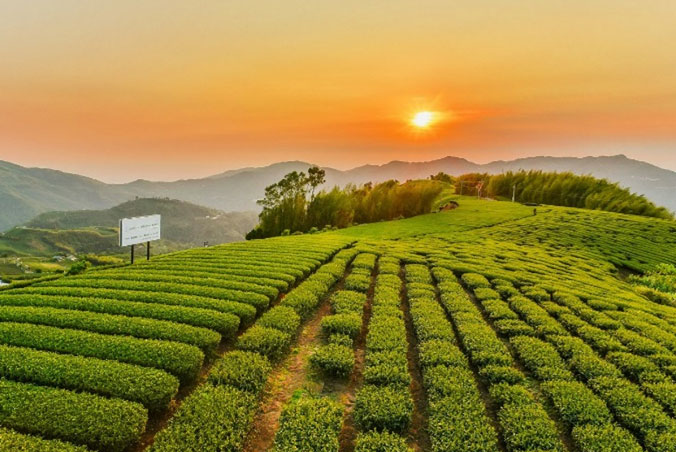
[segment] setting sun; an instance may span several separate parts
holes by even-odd
[[[435,113],[430,111],[420,111],[415,114],[411,120],[411,124],[419,128],[425,128],[429,126],[433,121],[435,117]]]

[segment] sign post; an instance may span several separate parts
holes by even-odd
[[[161,215],[153,215],[120,219],[119,222],[119,246],[131,246],[131,263],[134,264],[134,245],[146,242],[146,256],[148,261],[150,258],[150,243],[151,241],[160,239],[161,225]]]

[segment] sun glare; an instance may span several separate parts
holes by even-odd
[[[411,120],[411,124],[416,127],[421,128],[425,128],[429,126],[433,121],[436,113],[429,111],[421,111],[416,113]]]

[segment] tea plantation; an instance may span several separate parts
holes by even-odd
[[[0,291],[0,451],[331,451],[676,452],[676,297],[669,293],[647,299],[631,277],[664,264],[676,264],[676,225],[674,221],[560,207],[531,208],[516,204],[458,197],[459,209],[395,221],[362,225],[333,232],[265,239],[161,255],[148,262],[97,270]]]

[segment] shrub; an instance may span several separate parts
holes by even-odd
[[[178,390],[179,382],[175,377],[157,369],[138,366],[112,361],[46,352],[30,349],[0,345],[0,376],[14,380],[80,391],[84,391],[139,402],[151,410],[166,409]]]
[[[354,352],[352,348],[344,345],[329,344],[319,347],[310,357],[310,364],[314,367],[325,374],[340,377],[346,377],[350,375],[355,363]]]
[[[579,448],[581,452],[596,452],[600,451],[607,452],[641,452],[643,450],[631,433],[619,427],[609,424],[601,425],[579,425],[574,427],[572,431],[572,436],[574,441]]]
[[[273,452],[288,452],[305,451],[328,452],[337,451],[339,446],[338,437],[341,429],[343,408],[341,404],[326,398],[313,399],[309,398],[304,398],[294,403],[294,401],[282,411],[279,422],[279,428],[274,438]]]
[[[498,419],[503,428],[503,437],[508,449],[516,451],[552,451],[563,452],[563,446],[558,436],[555,424],[548,416],[542,407],[533,402],[528,403],[511,403],[503,405],[498,414]]]
[[[621,378],[599,377],[589,381],[590,386],[594,389],[613,411],[617,419],[625,426],[637,432],[644,438],[650,433],[656,431],[665,431],[676,427],[675,421],[669,417],[655,401],[645,396],[637,386]]]
[[[216,386],[223,385],[228,385],[255,394],[260,393],[265,385],[272,368],[267,358],[256,353],[243,351],[231,351],[226,354],[214,364],[208,376],[208,382]]]
[[[337,314],[324,317],[321,321],[321,328],[323,333],[327,336],[335,333],[348,335],[353,338],[356,338],[361,330],[362,324],[362,320],[360,315],[355,313],[350,313],[346,314]]]
[[[0,342],[5,344],[44,350],[118,361],[166,370],[185,382],[194,379],[200,370],[204,357],[203,353],[195,347],[179,343],[136,338],[124,336],[113,336],[83,331],[28,324],[0,322]]]
[[[475,288],[474,293],[475,297],[480,301],[495,299],[500,299],[500,294],[494,290],[490,288]]]
[[[535,330],[530,326],[526,323],[520,320],[516,319],[502,319],[494,322],[494,325],[498,332],[503,335],[509,337],[522,335],[535,336],[536,334]]]
[[[354,290],[362,292],[367,292],[370,286],[371,282],[371,276],[366,274],[356,273],[352,272],[345,280],[344,287],[348,290]]]
[[[279,359],[290,345],[292,337],[288,334],[273,328],[268,328],[256,325],[254,325],[241,336],[239,338],[235,346],[240,350],[256,352],[267,357],[268,359],[273,360]]]
[[[291,307],[285,306],[276,306],[267,312],[257,321],[257,325],[268,328],[273,328],[288,334],[293,335],[298,331],[301,321],[300,316]]]
[[[507,366],[488,365],[479,370],[479,375],[487,382],[491,385],[500,383],[519,384],[524,382],[525,376],[519,371],[513,367]]]
[[[419,343],[419,360],[422,367],[425,368],[440,365],[452,366],[467,367],[468,363],[466,358],[459,348],[453,344],[442,340],[432,340]]]
[[[509,340],[514,347],[517,353],[527,368],[533,372],[539,380],[544,380],[557,379],[568,380],[572,380],[573,376],[568,369],[556,350],[552,345],[535,338],[524,336],[518,336]]]
[[[363,376],[365,384],[380,385],[378,386],[389,385],[396,386],[402,388],[407,388],[411,382],[408,370],[408,365],[406,355],[397,350],[393,351],[367,352],[366,361]]]
[[[77,393],[66,390],[9,381],[0,379],[0,422],[4,426],[29,433],[33,433],[85,445],[97,449],[120,451],[137,442],[145,428],[147,420],[147,411],[140,404],[117,399],[111,399],[86,393]]]
[[[207,329],[158,320],[135,317],[104,314],[43,307],[0,306],[0,321],[40,324],[62,328],[79,329],[105,334],[126,335],[144,338],[175,341],[195,345],[207,350],[212,350],[218,345],[221,339],[220,334]],[[222,314],[231,320],[228,325],[222,325],[221,332],[227,333],[228,337],[234,336],[239,326],[239,318],[230,314]]]
[[[602,425],[611,422],[611,416],[605,403],[600,399],[588,388],[580,382],[554,381],[545,383],[541,386],[544,392],[554,405],[563,420],[572,426],[588,424]]]
[[[473,376],[470,370],[465,368],[457,367],[436,366],[436,367],[426,369],[423,375],[423,383],[429,398],[433,401],[459,392],[467,394],[477,393],[477,389],[474,382]]]
[[[74,445],[58,440],[46,440],[35,436],[23,434],[9,429],[0,428],[0,450],[9,452],[14,451],[57,452],[88,452],[87,447]]]
[[[353,339],[349,335],[336,333],[330,335],[327,340],[327,343],[331,344],[340,345],[348,347],[353,347],[354,343]]]
[[[459,390],[430,404],[428,428],[433,450],[441,452],[471,451],[478,452],[492,452],[498,449],[497,435],[486,415],[484,406],[476,390],[469,394],[463,392],[464,388]]]
[[[258,405],[257,400],[253,395],[226,385],[222,386],[203,385],[187,398],[183,402],[165,429],[161,430],[157,435],[149,452],[193,452],[222,450],[227,451],[241,450]]]
[[[70,288],[30,287],[19,292],[7,293],[2,296],[3,305],[49,307],[151,318],[173,321],[218,330],[218,325],[224,323],[219,313],[231,313],[241,318],[241,324],[249,325],[256,316],[256,309],[249,305],[237,302],[165,293],[160,297],[151,292],[98,289]]]
[[[492,320],[509,319],[519,319],[519,316],[513,311],[511,309],[507,303],[501,300],[495,299],[488,299],[481,302],[483,307],[486,311],[488,313],[488,317]]]
[[[464,273],[461,278],[465,285],[471,289],[484,288],[491,288],[491,285],[487,279],[483,275],[475,273]]]
[[[355,452],[409,452],[413,451],[407,447],[406,439],[396,434],[385,431],[386,432],[376,432],[360,433],[356,439],[356,443]]]
[[[357,313],[361,313],[366,302],[366,295],[360,292],[345,290],[334,292],[331,301],[332,308],[335,314],[350,313],[350,312]]]
[[[403,390],[398,390],[388,386],[380,387],[365,384],[357,394],[353,414],[356,424],[364,431],[375,430],[379,431],[388,430],[392,432],[403,433],[410,424],[413,407],[413,402],[407,388]]]

